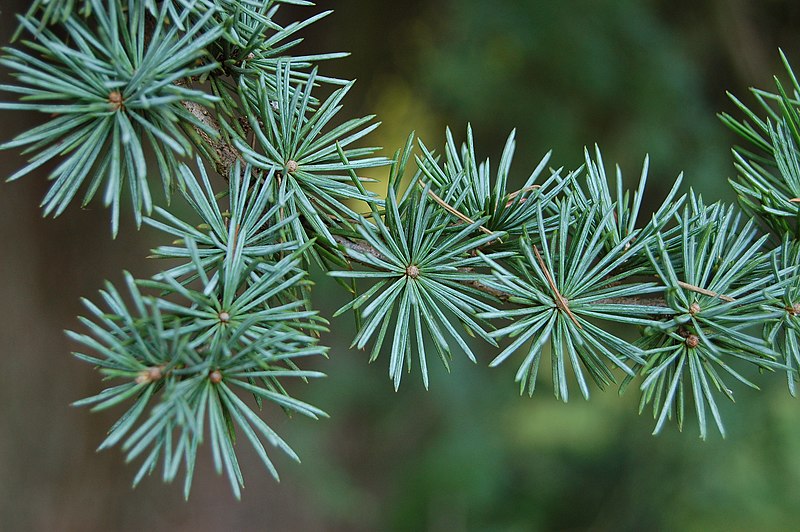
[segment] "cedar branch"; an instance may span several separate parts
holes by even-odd
[[[229,144],[218,134],[217,138],[213,138],[203,129],[196,127],[195,130],[198,134],[214,151],[214,156],[215,170],[223,177],[227,180],[230,170],[241,157],[239,151]],[[183,107],[209,129],[219,132],[221,129],[218,122],[205,107],[195,102],[187,101],[182,102]]]
[[[238,150],[219,137],[215,139],[197,127],[198,134],[215,150],[215,168],[218,173],[227,179],[229,172],[241,155]],[[218,122],[205,107],[194,102],[184,101],[183,106],[209,129],[220,132],[221,128]],[[335,242],[342,247],[385,260],[382,254],[366,242],[353,240],[339,235],[334,235]],[[631,298],[610,298],[598,300],[596,304],[622,304],[666,307],[666,301],[661,298]],[[472,280],[459,283],[485,293],[507,303],[511,295],[486,285],[476,280]],[[543,268],[559,308],[564,310],[576,325],[581,326],[569,308],[568,303],[555,286],[547,269]],[[431,190],[429,190],[430,197],[443,208],[464,222],[474,224],[473,220],[451,206]],[[682,288],[728,301],[735,301],[731,297],[685,283],[678,282]],[[494,233],[481,225],[478,229],[487,234]],[[538,250],[533,248],[538,260],[542,263]],[[516,195],[529,190],[524,189],[512,194]],[[798,197],[790,201],[800,201]],[[472,270],[464,269],[466,273]]]

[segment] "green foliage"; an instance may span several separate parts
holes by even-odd
[[[200,179],[196,178],[189,167],[183,165],[180,169],[186,184],[185,196],[191,206],[200,216],[202,223],[198,228],[178,218],[163,208],[156,207],[156,212],[164,221],[146,218],[145,223],[177,238],[177,245],[160,247],[154,250],[154,256],[187,262],[164,272],[174,279],[194,280],[198,270],[194,261],[196,257],[204,271],[219,269],[230,252],[241,256],[243,267],[262,272],[273,267],[269,260],[283,252],[291,252],[299,247],[297,242],[285,239],[285,234],[294,217],[280,217],[281,206],[271,194],[270,184],[274,179],[274,169],[260,178],[255,178],[256,173],[250,165],[244,168],[237,162],[229,175],[229,209],[220,204],[202,162],[198,161]]]
[[[333,238],[328,227],[358,217],[357,213],[345,203],[349,200],[372,201],[375,195],[367,194],[353,184],[349,171],[386,165],[390,162],[382,157],[366,157],[379,149],[370,147],[346,149],[341,156],[337,147],[347,147],[361,139],[375,129],[379,123],[368,125],[373,116],[349,120],[328,131],[324,131],[342,107],[341,103],[352,83],[338,89],[315,110],[311,108],[311,93],[316,77],[316,71],[312,72],[307,82],[292,89],[289,64],[275,72],[275,100],[270,100],[270,91],[266,83],[257,83],[252,93],[244,83],[240,87],[243,113],[247,118],[251,135],[240,127],[230,131],[233,144],[240,152],[246,161],[263,170],[278,169],[275,179],[271,181],[276,202],[285,207],[285,214],[298,217],[291,224],[296,239],[305,242],[309,240],[307,225],[318,235],[333,243]]]
[[[543,173],[551,155],[547,154],[540,162],[520,189],[512,192],[508,190],[511,165],[515,149],[515,132],[509,134],[493,184],[488,159],[479,163],[475,151],[472,128],[468,126],[466,143],[459,150],[449,129],[446,133],[445,160],[441,166],[432,152],[420,141],[420,146],[425,159],[417,159],[418,165],[433,189],[452,207],[472,219],[487,218],[483,226],[493,232],[503,232],[515,237],[521,236],[526,226],[537,223],[537,204],[550,205],[550,201],[572,180],[572,174],[563,180],[560,175],[561,169],[554,172],[541,184],[535,182]],[[548,227],[553,225],[555,216],[544,222]]]
[[[610,249],[628,239],[632,242],[651,239],[660,232],[663,239],[671,243],[677,236],[678,228],[665,229],[670,220],[684,203],[685,196],[677,196],[684,176],[679,175],[658,209],[650,215],[650,220],[642,227],[638,227],[641,207],[648,178],[649,158],[645,158],[637,189],[633,192],[624,189],[621,168],[616,167],[613,197],[610,189],[611,183],[606,173],[600,149],[595,146],[595,160],[591,159],[588,149],[584,151],[586,174],[586,193],[576,180],[573,197],[579,211],[585,211],[591,209],[593,205],[597,205],[594,224],[605,236],[606,247]],[[613,211],[613,215],[605,216],[609,211]]]
[[[550,341],[555,396],[566,401],[568,397],[566,365],[570,365],[584,397],[589,398],[589,389],[583,370],[587,371],[594,381],[602,387],[615,381],[608,364],[633,375],[626,362],[642,363],[645,353],[625,340],[595,325],[594,319],[635,325],[651,325],[649,314],[664,314],[661,307],[620,303],[621,299],[633,295],[645,295],[660,291],[660,287],[654,283],[631,282],[633,277],[644,272],[642,268],[621,268],[643,249],[648,240],[632,243],[631,235],[608,252],[603,248],[603,231],[593,230],[596,206],[581,214],[579,220],[574,222],[571,201],[558,205],[558,226],[548,239],[539,206],[538,239],[542,250],[528,238],[523,238],[519,245],[521,256],[507,269],[491,260],[497,280],[489,285],[511,295],[509,301],[522,308],[483,314],[487,317],[513,319],[513,323],[495,331],[494,336],[516,338],[489,365],[497,366],[530,341],[528,352],[516,375],[522,391],[527,388],[530,395],[534,393],[543,347]],[[573,232],[569,230],[571,223],[577,226]]]
[[[319,372],[301,370],[297,364],[303,358],[326,353],[311,333],[325,329],[293,291],[306,275],[299,267],[299,250],[278,262],[265,274],[246,267],[242,252],[243,242],[228,249],[221,264],[210,268],[199,259],[197,248],[190,239],[187,243],[197,281],[188,287],[168,273],[159,274],[154,280],[136,282],[129,274],[126,281],[134,304],[130,308],[111,284],[101,294],[109,312],[86,300],[85,304],[96,321],[80,318],[90,334],[69,333],[70,337],[100,356],[75,353],[80,358],[97,366],[109,378],[122,378],[128,382],[108,388],[97,395],[79,402],[75,405],[94,405],[95,410],[110,408],[133,398],[135,402],[112,428],[99,449],[121,444],[128,461],[143,457],[134,485],[163,462],[163,480],[172,482],[183,462],[186,472],[184,493],[188,496],[198,446],[204,439],[204,425],[208,424],[215,466],[226,471],[237,498],[243,479],[234,450],[235,426],[244,434],[273,476],[278,475],[262,444],[261,437],[298,461],[296,454],[253,410],[267,404],[315,418],[326,413],[290,396],[282,381],[287,378],[309,379],[324,376]],[[234,389],[251,393],[253,402],[251,407],[235,394]],[[157,295],[143,296],[139,287],[147,287]]]
[[[199,23],[185,32],[165,26],[165,19],[160,17],[151,33],[145,37],[146,13],[143,3],[126,10],[121,0],[106,3],[92,1],[93,13],[89,20],[73,16],[64,22],[67,38],[63,39],[48,29],[37,29],[32,22],[22,19],[21,24],[35,37],[35,41],[23,41],[28,51],[8,47],[0,63],[14,71],[21,85],[4,86],[0,89],[23,95],[20,103],[0,104],[0,108],[34,111],[51,114],[52,119],[3,145],[3,149],[25,147],[27,153],[35,153],[27,166],[8,179],[17,179],[53,160],[60,162],[48,177],[54,182],[43,201],[45,214],[61,214],[88,178],[89,182],[82,202],[85,206],[104,185],[104,204],[112,207],[112,233],[117,233],[122,190],[128,186],[136,220],[140,223],[142,211],[150,212],[152,205],[145,146],[153,150],[165,192],[169,195],[179,158],[192,153],[195,127],[209,135],[215,134],[184,108],[181,102],[188,101],[211,105],[215,97],[175,82],[205,74],[215,67],[213,63],[201,61],[207,54],[204,47],[219,36],[219,31],[202,32]]]
[[[70,15],[85,15],[90,8],[91,4],[86,0],[33,0],[25,16],[28,19],[34,19],[39,21],[38,29],[59,22],[63,23],[70,19]],[[22,29],[21,27],[18,31],[17,36]]]
[[[684,393],[687,378],[690,385],[702,438],[706,436],[706,405],[710,410],[717,426],[724,435],[724,430],[713,390],[733,400],[733,390],[726,385],[723,377],[725,373],[748,386],[758,388],[735,368],[737,364],[748,363],[762,370],[781,367],[774,361],[779,357],[759,335],[756,325],[772,318],[775,311],[762,308],[778,285],[770,272],[764,270],[770,256],[761,251],[767,236],[758,237],[753,221],[742,224],[742,216],[732,208],[718,204],[707,208],[693,198],[691,214],[689,208],[684,210],[681,246],[670,252],[659,237],[657,256],[650,257],[661,281],[666,288],[666,300],[673,313],[672,317],[649,329],[641,342],[651,355],[641,372],[645,379],[641,386],[643,392],[641,408],[652,401],[654,416],[658,417],[655,432],[660,431],[667,417],[676,417],[679,426],[684,421]]]
[[[48,113],[50,120],[2,146],[31,152],[30,164],[9,178],[16,179],[52,162],[52,186],[43,203],[45,214],[61,214],[82,187],[86,205],[102,186],[116,235],[121,197],[127,186],[135,217],[174,240],[152,252],[170,264],[151,279],[136,281],[127,274],[128,299],[109,284],[100,295],[107,309],[86,301],[91,319],[81,318],[87,333],[68,333],[84,350],[76,355],[115,382],[96,395],[77,403],[100,409],[129,404],[100,447],[121,446],[128,460],[141,460],[134,484],[162,464],[163,479],[172,482],[183,466],[187,497],[200,444],[208,438],[216,470],[225,472],[237,497],[244,482],[235,447],[242,434],[274,477],[277,473],[264,442],[299,458],[260,415],[262,408],[320,418],[325,412],[294,397],[288,378],[304,381],[324,375],[299,367],[303,359],[327,354],[317,340],[329,323],[314,311],[307,271],[316,263],[350,291],[353,299],[336,312],[355,314],[354,348],[371,347],[370,362],[388,350],[388,374],[396,389],[416,358],[425,388],[429,387],[428,356],[432,349],[448,370],[455,350],[478,362],[473,336],[500,351],[488,365],[496,368],[513,356],[521,360],[515,377],[522,393],[534,394],[543,360],[549,360],[555,397],[567,401],[572,380],[587,400],[593,385],[603,389],[621,380],[621,391],[635,382],[641,391],[641,410],[651,404],[658,433],[671,418],[682,428],[687,402],[693,402],[701,437],[707,437],[709,415],[724,435],[718,397],[734,398],[733,381],[756,388],[750,373],[785,369],[793,395],[800,363],[800,281],[797,237],[800,202],[800,87],[787,62],[792,95],[778,82],[778,93],[754,92],[766,119],[739,104],[747,119],[722,118],[755,148],[734,150],[740,176],[733,184],[743,207],[705,204],[696,194],[680,195],[680,175],[653,214],[641,213],[650,162],[646,158],[635,190],[626,190],[620,168],[610,180],[599,149],[584,152],[584,165],[572,171],[551,168],[549,152],[517,188],[512,170],[516,133],[509,136],[496,169],[477,156],[471,127],[459,146],[448,128],[441,156],[420,141],[413,177],[406,179],[414,137],[390,161],[362,144],[378,125],[372,117],[338,119],[353,83],[318,74],[318,63],[344,55],[338,53],[291,56],[301,30],[330,12],[282,25],[275,18],[281,4],[311,5],[304,1],[199,0],[36,1],[19,22],[32,38],[7,49],[1,63],[15,74],[19,84],[1,87],[21,98],[0,108]],[[194,221],[152,204],[148,174],[157,171],[168,199],[175,188],[196,214]],[[366,190],[363,170],[390,166],[386,199]],[[361,215],[356,202],[366,203],[371,214]]]
[[[797,267],[800,262],[800,243],[792,240],[787,235],[779,251],[772,256],[772,273],[777,281],[777,290],[767,302],[764,309],[771,311],[772,316],[767,321],[764,328],[764,338],[777,352],[782,354],[787,371],[789,390],[794,397],[797,393],[797,372],[800,367],[800,306],[797,302],[800,298],[800,272]]]
[[[405,365],[410,372],[413,357],[412,344],[416,347],[424,385],[429,386],[425,345],[425,339],[430,337],[438,355],[447,369],[452,356],[450,345],[453,341],[475,363],[477,359],[459,329],[463,328],[468,332],[496,345],[487,333],[477,313],[494,310],[483,293],[474,286],[488,277],[475,271],[483,260],[474,253],[483,246],[501,237],[503,233],[482,234],[477,231],[482,220],[452,228],[452,217],[430,198],[428,186],[422,191],[413,183],[401,202],[396,197],[395,186],[390,185],[383,217],[374,207],[372,224],[363,218],[357,226],[360,236],[376,253],[347,249],[348,256],[357,262],[369,266],[372,271],[331,271],[332,276],[377,280],[370,288],[337,311],[337,315],[349,310],[356,311],[363,322],[352,344],[361,350],[376,336],[370,360],[377,359],[396,310],[388,374],[398,389]],[[493,257],[501,257],[502,253],[492,253]]]
[[[762,118],[733,95],[730,96],[747,118],[741,121],[727,114],[721,114],[721,119],[748,143],[749,147],[736,147],[733,151],[739,176],[737,180],[731,180],[731,184],[739,196],[740,202],[745,211],[761,220],[773,233],[779,242],[785,233],[791,233],[795,239],[800,236],[800,162],[797,158],[800,145],[800,85],[785,56],[781,51],[781,57],[789,75],[790,85],[788,89],[776,78],[777,94],[753,88],[753,94],[766,116]]]
[[[259,1],[249,5],[227,2],[225,7],[217,9],[218,16],[208,21],[209,31],[215,26],[223,26],[229,28],[224,37],[215,42],[210,48],[210,53],[215,57],[224,58],[221,66],[231,74],[251,78],[255,81],[266,83],[274,88],[274,80],[273,76],[265,77],[264,73],[275,74],[281,64],[286,62],[286,52],[301,42],[295,35],[303,29],[332,13],[327,11],[315,15],[305,20],[293,22],[284,27],[277,23],[274,18],[281,3],[294,3],[300,5],[312,5],[308,2],[291,2]],[[308,79],[308,73],[300,74],[301,70],[306,69],[317,62],[344,57],[347,53],[327,53],[296,56],[291,58],[297,79]],[[343,81],[333,78],[322,78],[321,80],[342,84]]]

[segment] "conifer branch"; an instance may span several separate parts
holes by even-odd
[[[200,136],[204,143],[212,148],[215,154],[214,161],[215,171],[226,180],[235,164],[243,161],[241,153],[228,143],[224,139],[221,134],[221,128],[218,122],[206,107],[195,102],[187,100],[180,102],[188,112],[198,120],[204,127],[195,127],[196,133]]]
[[[79,403],[101,409],[128,402],[129,408],[100,447],[121,446],[129,459],[142,458],[135,483],[163,463],[165,481],[174,479],[183,464],[188,495],[199,444],[208,440],[217,470],[226,474],[237,497],[244,481],[234,442],[249,441],[270,474],[278,478],[265,442],[297,460],[297,455],[257,413],[265,405],[319,419],[325,412],[290,395],[283,379],[323,377],[299,366],[306,357],[326,354],[318,339],[329,323],[312,308],[310,265],[318,264],[354,294],[333,316],[352,311],[357,319],[353,348],[371,347],[371,361],[388,351],[388,374],[396,389],[414,364],[427,389],[430,351],[448,368],[455,351],[477,363],[472,337],[498,349],[491,368],[517,356],[520,393],[534,394],[543,357],[550,357],[554,394],[565,402],[575,384],[587,399],[592,384],[602,388],[641,377],[641,408],[652,405],[656,433],[672,418],[682,425],[686,404],[693,404],[702,438],[710,420],[725,434],[716,399],[734,396],[725,379],[755,387],[739,366],[785,371],[793,395],[800,366],[800,184],[798,82],[783,56],[792,87],[755,93],[765,119],[736,100],[747,121],[722,117],[753,149],[735,149],[738,179],[732,183],[743,210],[680,192],[680,175],[653,214],[640,214],[650,161],[645,158],[637,188],[626,191],[621,171],[607,175],[599,148],[584,151],[585,166],[570,172],[551,167],[548,152],[520,186],[510,184],[516,133],[511,131],[497,166],[477,155],[471,127],[460,145],[448,128],[443,152],[430,151],[421,139],[412,184],[404,188],[415,136],[390,161],[360,143],[378,126],[373,116],[337,119],[352,83],[319,75],[317,64],[343,54],[290,55],[298,31],[330,12],[283,26],[272,20],[282,1],[92,0],[59,4],[36,0],[21,24],[37,38],[7,49],[0,63],[12,71],[20,85],[3,85],[0,90],[20,95],[20,102],[0,103],[0,108],[45,112],[51,119],[1,147],[24,148],[32,158],[13,180],[53,161],[52,184],[43,203],[46,213],[61,214],[83,189],[85,204],[101,189],[117,233],[121,196],[131,197],[135,219],[168,235],[173,244],[157,247],[152,256],[171,260],[171,266],[148,280],[125,276],[126,298],[110,283],[101,293],[102,305],[86,301],[85,333],[68,333],[86,351],[75,354],[118,383]],[[153,203],[147,169],[151,153],[166,195],[179,190],[200,220],[186,221]],[[386,199],[367,190],[361,170],[389,166]],[[204,160],[228,181],[219,191],[205,170]],[[335,88],[322,100],[315,90],[323,82]],[[354,201],[368,204],[368,216],[354,211]]]

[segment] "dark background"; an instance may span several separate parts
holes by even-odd
[[[800,512],[800,408],[787,394],[783,375],[765,376],[761,393],[737,386],[737,406],[724,408],[729,436],[701,442],[692,417],[681,435],[674,426],[652,438],[652,418],[637,415],[637,394],[593,391],[592,401],[555,402],[546,379],[533,399],[518,397],[513,364],[490,371],[484,366],[493,355],[487,351],[478,366],[456,359],[451,376],[434,367],[430,392],[424,392],[415,373],[396,394],[386,376],[386,359],[367,366],[365,354],[346,349],[354,331],[346,320],[334,321],[326,342],[333,347],[330,360],[318,365],[330,376],[297,392],[332,415],[330,421],[275,420],[278,429],[303,457],[299,466],[274,453],[283,481],[275,484],[248,449],[242,449],[247,484],[242,503],[234,502],[225,480],[211,470],[209,453],[203,448],[191,500],[183,502],[179,486],[164,486],[155,476],[131,491],[133,471],[118,451],[93,452],[118,412],[91,414],[68,404],[101,389],[97,374],[73,358],[62,329],[77,327],[81,296],[94,297],[105,279],[120,282],[123,268],[145,278],[160,267],[144,258],[161,237],[148,229],[137,232],[127,216],[116,241],[109,236],[108,213],[100,205],[71,209],[58,220],[42,219],[37,205],[48,186],[43,175],[0,186],[0,530],[670,530],[787,530],[796,528]],[[376,112],[384,123],[372,140],[392,151],[415,129],[431,147],[441,147],[447,124],[461,140],[468,120],[474,126],[479,153],[497,159],[508,131],[518,129],[517,179],[522,180],[549,148],[556,150],[551,164],[573,168],[581,162],[583,145],[601,144],[607,164],[619,161],[630,180],[637,177],[644,154],[651,154],[652,200],[665,191],[679,172],[709,199],[733,199],[725,180],[734,173],[729,150],[735,140],[714,116],[719,111],[734,112],[725,90],[747,99],[747,86],[770,87],[772,75],[780,73],[779,46],[800,66],[800,3],[781,0],[593,0],[493,2],[470,0],[392,2],[343,0],[296,12],[310,14],[331,5],[337,12],[307,31],[303,51],[352,50],[352,57],[323,67],[325,73],[360,79],[344,110],[348,116]],[[0,40],[6,44],[24,2],[1,1]],[[346,296],[321,278],[316,303],[328,316]],[[3,111],[1,137],[7,140],[39,117]],[[4,176],[23,165],[21,155],[6,151],[0,159]]]

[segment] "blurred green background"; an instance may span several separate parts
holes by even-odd
[[[81,295],[93,297],[105,278],[119,283],[124,268],[143,278],[160,267],[144,258],[161,237],[148,229],[137,233],[128,219],[116,241],[110,238],[107,213],[99,206],[72,210],[56,221],[42,219],[37,206],[47,187],[43,176],[1,186],[0,200],[0,530],[442,530],[796,530],[800,514],[800,404],[788,397],[782,376],[764,376],[762,392],[736,387],[737,404],[724,410],[729,436],[701,443],[692,417],[681,435],[674,426],[652,438],[652,418],[638,415],[634,389],[625,396],[594,390],[592,401],[555,402],[546,380],[533,399],[518,397],[513,365],[488,371],[489,351],[478,366],[456,359],[451,376],[436,367],[427,393],[414,373],[395,394],[386,375],[386,359],[368,366],[365,354],[346,349],[353,332],[347,320],[335,320],[325,342],[332,347],[331,360],[318,364],[330,377],[296,391],[301,397],[328,410],[332,419],[319,422],[268,415],[304,460],[299,466],[275,454],[283,482],[275,484],[247,448],[242,450],[247,485],[242,503],[234,502],[225,480],[212,472],[209,453],[203,453],[190,502],[182,502],[179,486],[163,486],[156,476],[131,492],[132,470],[117,451],[93,453],[117,412],[94,414],[71,408],[68,403],[100,390],[96,373],[69,356],[70,346],[61,330],[76,327]],[[686,171],[688,184],[711,198],[733,199],[725,180],[734,174],[729,150],[735,140],[714,116],[718,111],[735,111],[724,90],[746,98],[747,86],[770,86],[772,75],[780,72],[777,49],[780,45],[800,69],[800,3],[786,0],[564,0],[501,2],[454,0],[396,2],[342,0],[284,14],[308,14],[331,6],[337,12],[307,31],[305,51],[351,50],[351,58],[322,67],[325,73],[360,79],[345,110],[348,115],[377,113],[384,124],[372,140],[393,152],[413,129],[432,147],[442,147],[447,124],[461,140],[468,120],[474,126],[479,153],[497,159],[508,131],[518,129],[517,178],[522,181],[548,148],[555,150],[552,164],[572,168],[581,163],[583,146],[600,143],[607,165],[618,161],[631,180],[637,177],[644,154],[651,154],[651,200],[657,200],[679,172]],[[347,296],[322,277],[315,304],[329,316]],[[0,1],[0,40],[6,44],[15,24],[11,14],[23,8],[26,2]],[[39,118],[4,112],[2,138],[7,139]],[[20,155],[8,152],[0,160],[3,176],[22,165]]]

